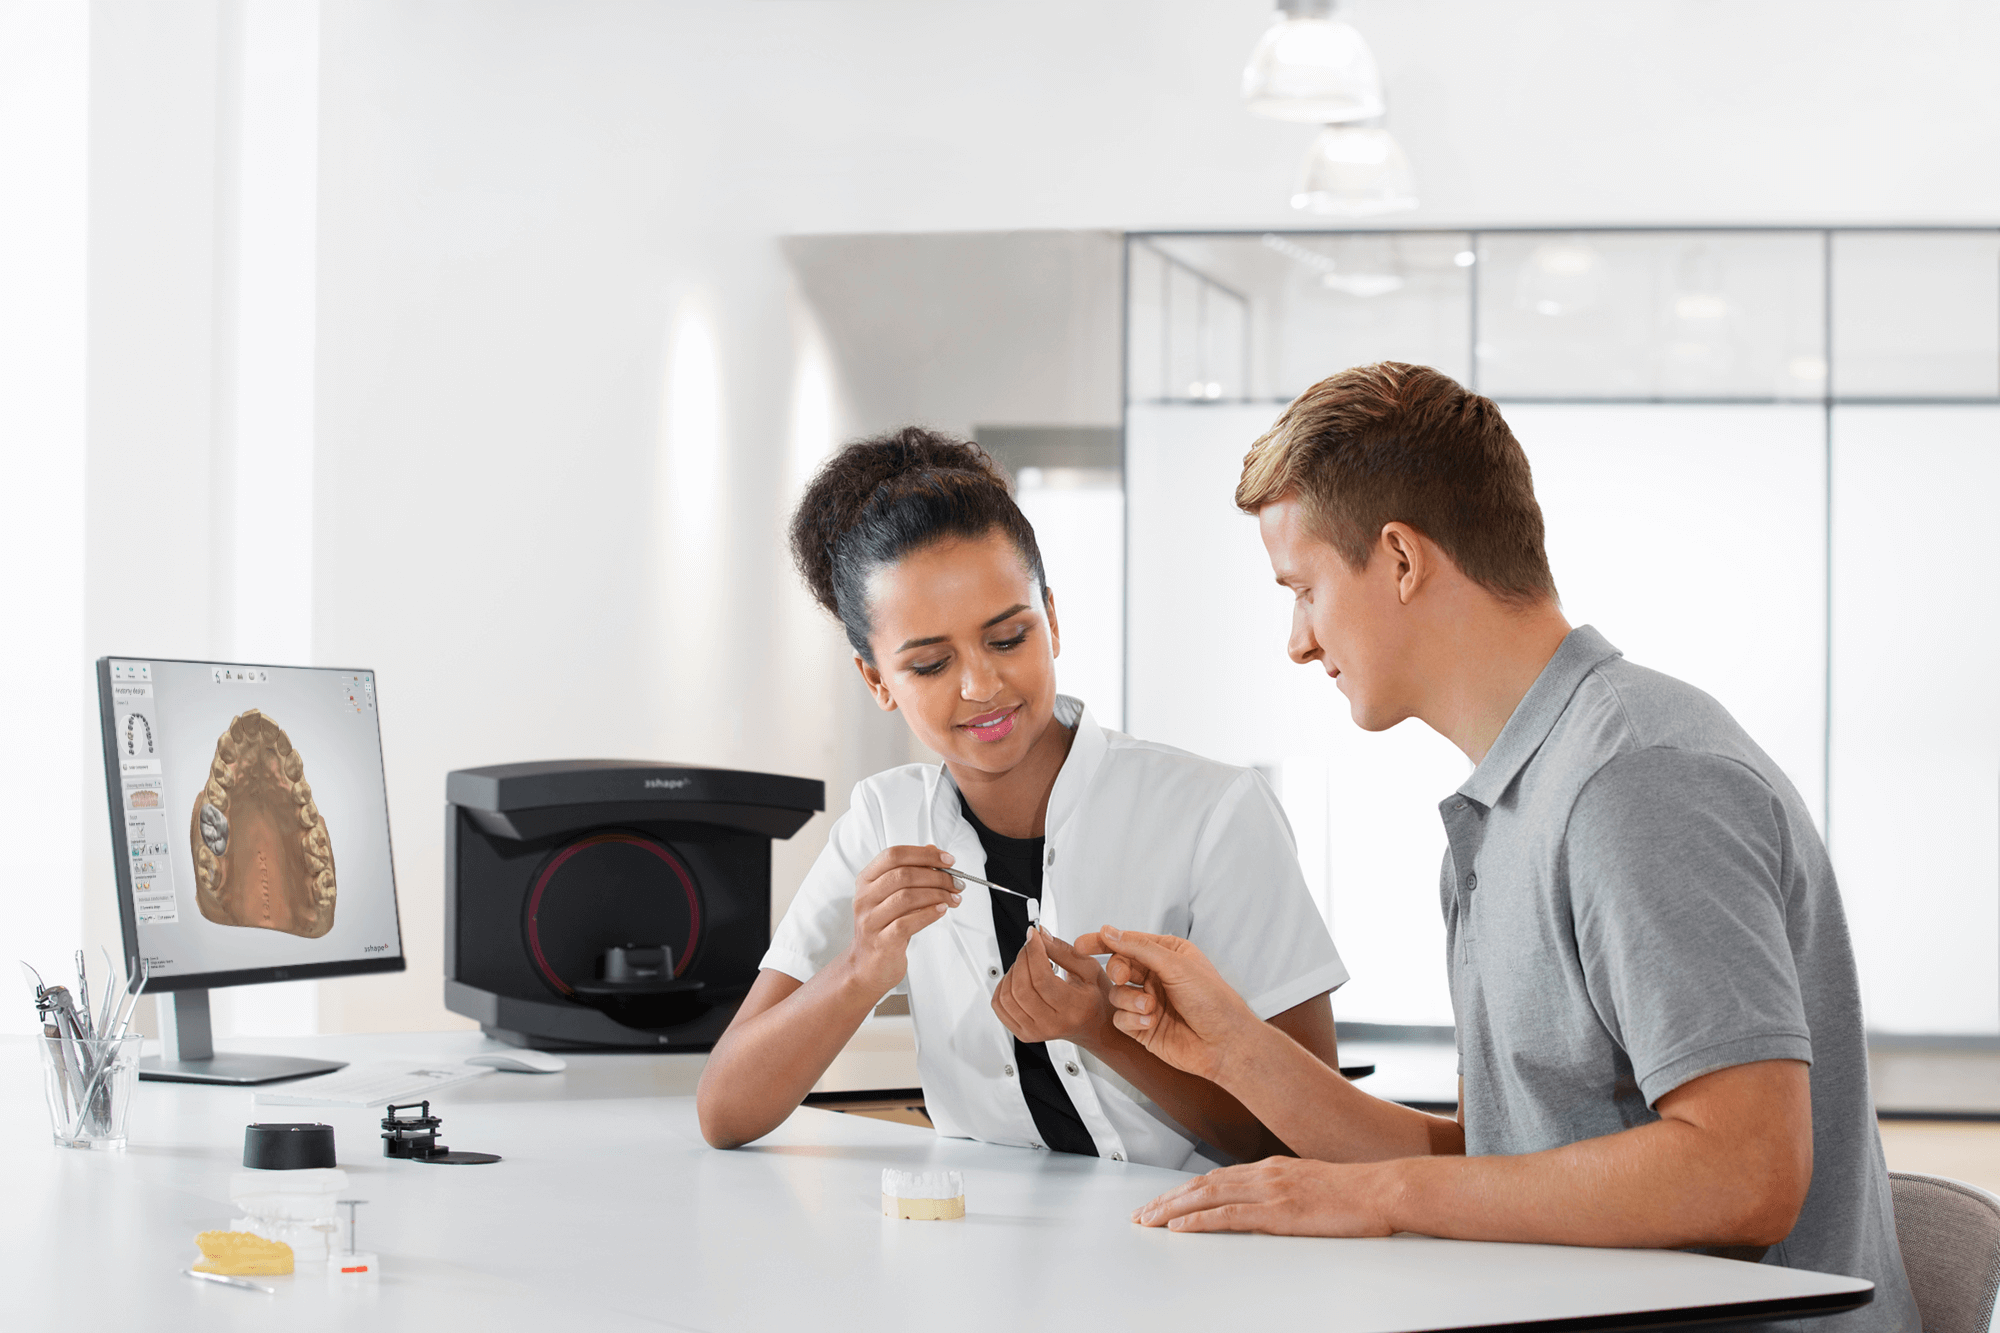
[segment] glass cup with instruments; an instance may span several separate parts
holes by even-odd
[[[74,992],[62,985],[50,986],[25,962],[22,966],[34,991],[42,1035],[37,1039],[54,1142],[67,1147],[116,1150],[126,1145],[126,1124],[136,1085],[143,1037],[130,1031],[133,1013],[150,971],[142,959],[121,990],[111,988],[107,955],[104,994],[95,1014],[92,1009],[88,976],[80,949],[77,954],[78,982]]]

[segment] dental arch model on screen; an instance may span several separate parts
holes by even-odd
[[[333,926],[337,891],[330,836],[304,775],[304,759],[277,722],[254,708],[237,715],[217,741],[208,781],[197,797],[191,815],[190,836],[197,886],[197,905],[203,917],[216,924],[273,930],[308,938],[323,937]]]

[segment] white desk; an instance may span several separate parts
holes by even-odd
[[[1662,1312],[1736,1303],[1852,1300],[1866,1282],[1683,1254],[1459,1243],[1407,1237],[1359,1241],[1175,1234],[1130,1225],[1129,1212],[1181,1176],[1166,1170],[940,1139],[926,1130],[806,1109],[752,1149],[718,1153],[700,1141],[691,1098],[699,1056],[574,1056],[561,1076],[494,1074],[434,1098],[450,1146],[503,1153],[500,1165],[449,1167],[382,1159],[376,1113],[266,1107],[259,1115],[247,1090],[141,1084],[126,1153],[84,1153],[51,1146],[29,1040],[1,1040],[0,1208],[0,1324],[50,1333],[74,1329],[395,1331],[687,1328],[701,1330],[907,1329],[931,1317],[953,1330],[1227,1328],[1399,1330],[1574,1319],[1602,1327],[1652,1326]],[[185,1279],[196,1232],[228,1223],[227,1176],[240,1165],[242,1127],[254,1119],[331,1122],[361,1210],[361,1245],[383,1255],[380,1288],[330,1292],[318,1275],[273,1279],[275,1298]],[[878,1216],[882,1167],[961,1169],[970,1211],[962,1223],[899,1222]],[[240,1047],[358,1059],[461,1057],[487,1044],[474,1033],[236,1044]]]

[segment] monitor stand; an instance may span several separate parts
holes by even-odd
[[[163,1056],[142,1058],[139,1075],[140,1080],[231,1085],[252,1085],[330,1072],[345,1067],[345,1062],[285,1056],[214,1052],[208,990],[198,989],[172,992],[171,1003],[159,1003]]]

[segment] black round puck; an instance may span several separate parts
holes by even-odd
[[[252,1124],[246,1127],[242,1163],[245,1168],[276,1170],[331,1168],[336,1166],[334,1131],[328,1124]]]

